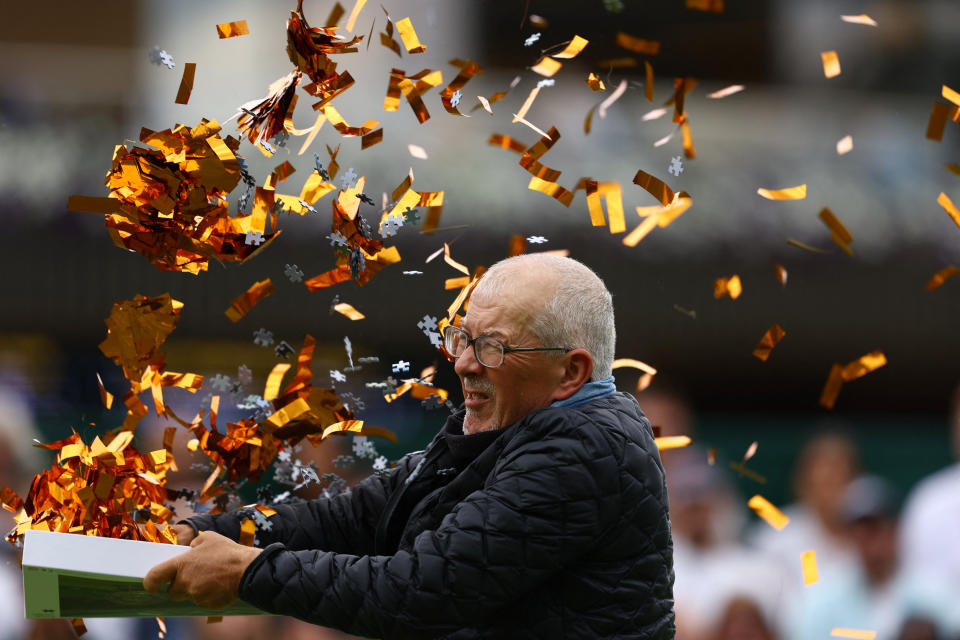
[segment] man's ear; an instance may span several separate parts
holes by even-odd
[[[590,381],[593,371],[593,362],[591,354],[586,349],[578,348],[567,352],[564,356],[564,368],[562,377],[553,395],[553,400],[563,400],[571,396],[585,384]]]

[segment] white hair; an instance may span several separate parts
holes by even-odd
[[[611,376],[614,356],[615,336],[614,314],[611,295],[602,281],[591,269],[574,259],[548,254],[523,254],[497,262],[486,272],[478,283],[471,297],[487,300],[496,300],[515,286],[539,287],[546,299],[542,309],[531,313],[528,328],[545,346],[560,346],[570,348],[583,348],[591,354],[593,361],[592,381]]]

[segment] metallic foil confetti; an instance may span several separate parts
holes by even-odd
[[[99,346],[102,353],[122,367],[124,376],[132,382],[139,382],[152,363],[165,361],[165,355],[158,350],[175,328],[184,303],[172,299],[168,293],[157,297],[136,296],[132,299],[115,303],[105,323],[107,327],[107,337]]]
[[[362,136],[361,141],[361,150],[364,150],[383,141],[383,129],[381,128]]]
[[[769,200],[801,200],[806,198],[807,192],[807,184],[802,184],[797,186],[786,188],[772,190],[764,188],[758,188],[757,193],[761,196]]]
[[[196,63],[185,63],[180,85],[175,100],[175,104],[188,104],[193,87],[195,77]]]
[[[522,155],[527,150],[527,145],[509,136],[501,134],[492,134],[488,140],[488,144],[512,151]]]
[[[748,500],[748,506],[756,512],[758,516],[768,523],[771,526],[777,530],[782,530],[789,522],[789,517],[784,514],[776,507],[760,495],[755,495]]]
[[[766,332],[753,351],[753,355],[762,361],[767,361],[773,349],[785,335],[785,331],[777,324],[773,324]]]
[[[442,90],[440,94],[442,104],[445,110],[452,115],[465,116],[457,108],[457,104],[453,104],[455,96],[459,100],[463,88],[469,80],[483,72],[483,69],[475,62],[471,60],[464,61],[455,59],[449,61],[449,64],[459,67],[460,71],[453,81]]]
[[[724,12],[724,0],[685,0],[685,4],[686,8],[696,10],[707,12],[720,13]]]
[[[140,136],[141,141],[154,146],[157,150],[119,145],[115,149],[112,167],[105,182],[111,192],[108,198],[70,197],[67,209],[103,214],[108,231],[117,247],[139,252],[160,269],[182,271],[195,274],[207,269],[210,257],[224,262],[245,260],[279,233],[265,233],[266,211],[258,210],[250,215],[230,217],[226,196],[241,180],[241,168],[235,152],[240,142],[232,137],[220,139],[220,125],[214,121],[203,120],[193,129],[178,124],[174,129],[157,132],[144,128]],[[260,232],[265,242],[258,246],[245,244],[246,233]]]
[[[692,440],[689,436],[663,436],[655,438],[655,443],[659,451],[686,447],[691,444]]]
[[[320,109],[323,114],[331,124],[341,135],[349,137],[354,136],[365,136],[375,129],[379,123],[373,120],[369,120],[359,127],[350,127],[339,113],[336,108],[329,104],[324,106]]]
[[[742,284],[739,275],[735,274],[731,276],[718,278],[714,281],[714,298],[717,299],[728,296],[732,299],[736,299],[742,294]]]
[[[347,303],[341,302],[333,306],[334,311],[338,312],[353,321],[361,320],[365,318],[366,316],[351,305]]]
[[[112,406],[114,398],[113,394],[106,390],[99,373],[97,373],[96,376],[101,399],[102,403],[107,410],[110,410]]]
[[[836,142],[836,151],[838,155],[843,155],[849,152],[853,149],[853,143],[852,136],[848,135]]]
[[[552,58],[567,59],[571,59],[579,55],[587,45],[589,41],[579,35],[575,35],[566,45],[563,50],[558,53],[551,54]]]
[[[252,285],[242,294],[233,300],[230,307],[225,312],[225,314],[232,322],[236,323],[246,315],[255,305],[274,292],[274,286],[270,278],[256,282]]]
[[[216,28],[219,38],[222,39],[240,36],[249,34],[249,30],[246,19],[231,22],[219,24],[217,23]]]
[[[926,285],[927,290],[932,291],[937,289],[947,280],[960,273],[960,268],[952,265],[939,271],[933,275]]]
[[[875,351],[865,355],[850,363],[844,366],[841,371],[841,376],[844,382],[850,382],[886,365],[887,361],[882,351]]]
[[[657,199],[664,206],[670,205],[674,200],[676,194],[665,183],[646,172],[642,170],[638,170],[633,179],[633,183],[638,185]]]
[[[633,52],[653,56],[659,53],[661,44],[659,41],[642,39],[625,33],[618,30],[616,37],[616,45]]]
[[[786,239],[787,244],[788,244],[809,252],[814,253],[822,254],[827,253],[827,251],[806,244],[791,238]]]
[[[355,4],[348,18],[346,26],[346,31],[351,32],[353,31],[359,14],[366,2],[366,0],[355,0]]]
[[[956,225],[960,228],[960,211],[948,196],[943,192],[941,192],[938,197],[937,202],[946,212]]]
[[[781,265],[778,262],[775,266],[775,275],[777,279],[780,283],[782,287],[786,287],[788,277],[788,273],[786,269]]]
[[[597,112],[601,119],[606,117],[606,110],[624,94],[628,85],[627,80],[624,79],[620,82],[615,90],[605,99],[601,102],[597,108]]]
[[[833,213],[829,208],[825,207],[820,212],[818,216],[830,230],[833,241],[850,256],[854,255],[849,245],[853,240],[852,236],[848,230]]]
[[[831,636],[833,637],[850,638],[858,640],[875,640],[877,633],[874,631],[849,628],[842,628],[838,627],[831,630]]]
[[[832,78],[841,74],[841,70],[839,60],[836,51],[830,50],[832,51],[825,51],[820,53],[823,66],[824,74],[826,78]]]
[[[421,146],[413,144],[407,144],[408,151],[412,157],[425,160],[428,159],[427,152]]]
[[[540,75],[548,78],[553,76],[562,68],[563,64],[560,62],[548,56],[544,56],[533,66],[529,69]]]
[[[734,85],[730,85],[724,88],[706,95],[707,99],[721,99],[740,92],[745,89],[745,85],[735,84]]]
[[[879,25],[868,14],[861,14],[859,15],[841,15],[840,17],[842,21],[849,23],[876,27]]]
[[[951,102],[956,106],[960,107],[960,93],[952,89],[946,85],[942,85],[941,95],[945,99]]]
[[[604,226],[606,222],[603,211],[601,200],[605,200],[607,204],[607,210],[609,222],[609,229],[611,234],[621,233],[626,230],[622,199],[622,192],[619,182],[607,182],[585,181],[585,187],[589,214],[592,226]]]
[[[819,581],[815,549],[802,552],[801,557],[801,562],[804,582],[804,586],[809,586],[818,582]]]
[[[645,98],[652,103],[654,98],[654,73],[652,65],[648,61],[644,61],[645,75],[645,81],[644,86]]]
[[[947,118],[960,123],[960,107],[956,106],[952,108],[939,102],[934,102],[926,133],[926,138],[941,142]]]
[[[415,30],[409,17],[396,22],[396,28],[400,36],[404,46],[408,53],[415,54],[423,53],[426,49],[426,45],[421,44],[418,38]]]
[[[586,80],[586,84],[594,91],[605,91],[606,87],[602,79],[594,73],[590,72]]]
[[[653,367],[641,361],[630,358],[620,358],[614,360],[612,364],[612,370],[624,367],[634,368],[643,372],[643,375],[639,378],[636,391],[641,391],[647,388],[651,384],[653,377],[657,374],[657,370]]]

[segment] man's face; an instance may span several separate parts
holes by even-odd
[[[464,432],[469,434],[501,428],[510,425],[532,411],[550,405],[563,375],[565,361],[546,352],[512,352],[505,355],[503,363],[497,368],[486,368],[476,360],[474,349],[470,347],[455,362],[455,371],[461,380],[466,406]],[[485,304],[475,301],[470,303],[468,312],[461,325],[472,338],[482,335],[492,336],[512,347],[560,346],[556,345],[540,345],[535,337],[524,328],[526,314],[516,306]]]

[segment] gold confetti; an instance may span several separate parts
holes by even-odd
[[[947,100],[960,107],[960,94],[956,91],[945,85],[942,85],[942,97]]]
[[[452,115],[469,117],[459,111],[456,105],[453,104],[454,97],[459,91],[462,96],[462,89],[469,80],[483,72],[483,69],[475,62],[471,60],[465,60],[454,59],[449,61],[450,64],[459,67],[460,71],[451,83],[440,92],[442,106],[446,111]]]
[[[361,320],[365,318],[366,316],[351,305],[350,304],[341,302],[335,305],[333,308],[336,312],[340,313],[353,321]]]
[[[346,26],[346,31],[353,32],[359,14],[366,2],[366,0],[356,0],[355,4],[349,16]]]
[[[785,331],[776,323],[769,328],[753,351],[753,355],[762,361],[766,362],[769,357],[772,350],[785,335]]]
[[[383,138],[383,129],[381,128],[361,136],[361,151],[382,142]]]
[[[816,559],[816,554],[815,550],[802,551],[801,560],[804,583],[805,586],[809,586],[818,582],[818,571]]]
[[[188,104],[193,87],[195,77],[196,63],[185,63],[180,85],[175,100],[175,104]]]
[[[807,190],[807,185],[803,184],[793,187],[771,190],[764,188],[758,188],[756,193],[765,198],[771,200],[800,200],[806,198]]]
[[[710,99],[721,99],[740,92],[745,89],[745,85],[735,84],[708,94],[705,96]]]
[[[562,63],[548,56],[544,56],[537,64],[529,69],[542,76],[549,78],[556,74],[562,67]]]
[[[655,438],[655,443],[659,451],[662,451],[670,449],[681,448],[685,447],[691,444],[692,440],[689,436],[664,436]]]
[[[714,297],[717,299],[728,296],[732,299],[736,299],[742,294],[742,284],[739,275],[735,274],[731,276],[718,278],[714,282]]]
[[[849,23],[877,27],[877,23],[867,14],[862,14],[858,15],[841,15],[840,17],[842,21]]]
[[[642,170],[638,170],[634,177],[633,182],[655,197],[664,207],[672,203],[675,197],[675,193],[662,181],[648,173]]]
[[[365,136],[371,132],[379,123],[373,120],[369,120],[359,127],[350,127],[336,109],[336,108],[328,104],[319,109],[341,135],[349,137],[352,136]]]
[[[944,165],[946,169],[955,175],[960,176],[960,164],[954,163],[950,163],[945,165]]]
[[[540,91],[540,86],[532,88],[516,115],[515,113],[513,122],[517,122],[521,119],[525,117]]]
[[[488,140],[488,144],[512,151],[522,154],[526,151],[527,145],[509,136],[501,134],[492,134]]]
[[[613,361],[612,366],[613,370],[624,367],[634,368],[644,372],[638,380],[636,391],[641,391],[649,387],[652,382],[653,378],[657,373],[657,370],[651,366],[639,360],[628,358],[621,358]]]
[[[853,255],[852,249],[849,246],[853,239],[851,234],[829,208],[825,207],[820,212],[818,216],[830,230],[832,240],[849,255]]]
[[[938,197],[937,202],[946,212],[958,227],[960,227],[960,211],[947,195],[943,192],[941,192]]]
[[[640,38],[618,31],[616,38],[616,44],[622,48],[638,53],[646,55],[656,55],[660,52],[660,41],[648,40]]]
[[[586,80],[586,84],[594,91],[605,91],[606,89],[605,85],[602,79],[594,73],[590,72]]]
[[[825,78],[832,78],[841,74],[841,70],[839,60],[836,51],[829,51],[821,52],[821,56]]]
[[[220,39],[235,37],[249,34],[249,29],[246,20],[238,20],[240,21],[235,21],[216,25],[217,32]]]
[[[604,217],[601,200],[606,200],[610,234],[622,233],[626,230],[622,199],[622,192],[619,182],[605,182],[585,181],[587,202],[592,226],[604,226],[607,222]]]
[[[402,42],[408,53],[415,54],[423,53],[426,49],[426,45],[421,44],[418,38],[409,16],[395,23],[397,31],[399,32]]]
[[[237,541],[239,545],[253,547],[254,545],[256,530],[256,524],[254,520],[248,519],[243,519],[241,523],[240,532]]]
[[[850,363],[844,366],[841,371],[841,376],[844,382],[850,382],[859,378],[877,369],[886,365],[887,361],[882,351],[875,351],[865,355]]]
[[[938,102],[934,102],[926,133],[926,138],[941,141],[947,119],[960,123],[960,106],[956,106],[952,107]]]
[[[836,151],[838,155],[843,155],[849,152],[853,149],[853,143],[852,136],[848,135],[836,142]]]
[[[652,65],[648,61],[644,61],[645,73],[645,83],[644,87],[645,93],[645,98],[652,103],[654,98],[654,74]]]
[[[777,279],[780,283],[782,287],[786,287],[788,276],[788,272],[783,266],[776,262],[775,267],[775,275]]]
[[[960,268],[951,265],[941,270],[932,276],[926,285],[926,289],[930,291],[936,290],[938,288],[947,280],[960,273]]]
[[[786,239],[787,244],[788,244],[812,253],[824,254],[828,252],[827,251],[806,244],[791,238]]]
[[[850,638],[860,640],[874,640],[877,634],[875,631],[855,629],[851,628],[840,628],[838,627],[831,630],[831,636],[834,637]]]
[[[566,46],[560,53],[551,54],[553,58],[568,59],[572,59],[582,52],[587,45],[589,41],[576,34],[571,41]]]
[[[778,531],[783,529],[789,522],[789,517],[784,514],[775,506],[758,494],[750,498],[748,502],[748,506],[755,511],[757,515]]]
[[[252,285],[242,294],[233,300],[230,307],[225,312],[228,318],[235,323],[241,319],[257,304],[262,300],[273,293],[275,289],[271,279],[268,278],[263,281],[256,282]]]
[[[113,394],[106,390],[99,373],[96,374],[97,378],[98,386],[102,403],[107,410],[110,410],[112,406],[114,398]]]

